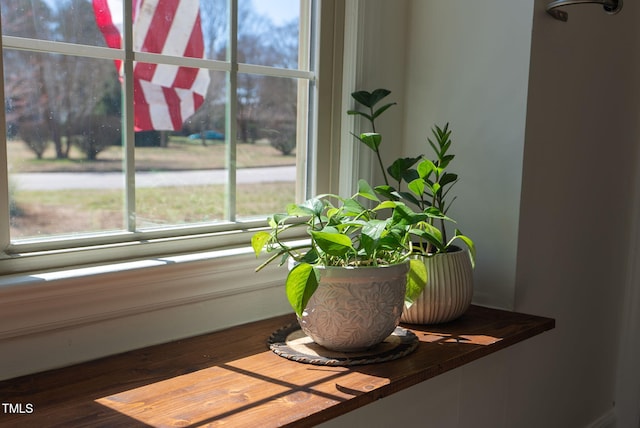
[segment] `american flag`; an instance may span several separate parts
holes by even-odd
[[[209,83],[209,75],[206,69],[136,62],[134,66],[134,105],[136,130],[179,130],[186,119],[190,116],[202,105]],[[199,11],[199,0],[131,0],[133,9],[133,44],[134,51],[146,52],[185,57],[204,58],[204,44]],[[92,0],[97,24],[109,47],[120,49],[122,45],[123,11],[123,0]],[[116,61],[116,67],[122,75],[122,61]]]

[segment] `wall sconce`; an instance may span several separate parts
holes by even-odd
[[[549,3],[546,7],[546,12],[557,19],[566,22],[568,19],[568,12],[556,8],[567,6],[578,4],[582,4],[593,3],[602,5],[606,14],[617,14],[622,8],[623,0],[556,0]]]

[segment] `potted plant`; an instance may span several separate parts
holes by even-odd
[[[381,200],[368,183],[360,179],[357,193],[348,199],[335,195],[322,195],[308,200],[301,204],[289,204],[286,214],[278,214],[268,218],[269,230],[259,231],[252,236],[252,246],[257,256],[264,251],[272,254],[256,271],[277,260],[282,264],[289,262],[290,269],[286,281],[286,295],[297,316],[303,331],[319,345],[338,351],[358,351],[369,348],[383,341],[391,334],[399,323],[405,299],[415,299],[424,286],[426,272],[423,264],[410,258],[412,242],[411,236],[420,231],[414,227],[426,218],[424,214],[416,213],[401,201]],[[305,228],[309,239],[293,244],[284,237],[295,228]]]
[[[449,166],[455,157],[450,151],[452,143],[448,123],[444,127],[434,126],[431,131],[432,137],[426,139],[436,158],[432,160],[422,156],[396,159],[386,170],[380,154],[382,135],[376,131],[376,119],[396,103],[378,104],[391,93],[385,89],[378,89],[372,92],[362,91],[355,92],[351,95],[360,106],[359,110],[349,110],[348,114],[361,116],[369,122],[372,131],[353,136],[375,152],[385,182],[374,189],[391,200],[408,202],[428,218],[416,225],[419,238],[412,250],[425,264],[428,276],[427,285],[415,302],[403,311],[402,322],[428,324],[445,322],[457,318],[467,310],[471,302],[473,291],[472,269],[475,261],[475,247],[473,241],[455,228],[452,238],[448,238],[447,225],[456,222],[446,214],[456,197],[449,198],[449,193],[458,180],[458,175],[449,171]],[[462,242],[463,248],[455,246]]]

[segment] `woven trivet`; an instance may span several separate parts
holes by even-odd
[[[407,355],[416,349],[419,342],[417,336],[409,330],[399,327],[386,339],[381,343],[367,350],[359,352],[342,352],[329,350],[317,344],[302,331],[299,325],[295,323],[281,328],[271,335],[268,342],[271,350],[281,357],[298,362],[317,365],[334,366],[346,366],[370,364],[394,360]]]

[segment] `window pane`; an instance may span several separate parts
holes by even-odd
[[[147,3],[153,7],[141,8],[135,12],[133,28],[134,40],[134,51],[161,53],[165,55],[225,60],[228,38],[228,11],[227,0],[183,0],[179,2],[169,2]],[[167,34],[171,35],[169,40]]]
[[[296,201],[296,144],[297,122],[297,79],[279,78],[239,74],[238,79],[238,166],[237,213],[239,218],[254,217],[265,217],[272,212],[282,212],[287,204]]]
[[[24,37],[52,41],[59,41],[71,43],[78,43],[96,46],[105,46],[105,42],[97,26],[91,1],[83,0],[67,0],[63,1],[55,0],[0,0],[2,24],[2,31],[4,35]]]
[[[120,98],[120,86],[111,61],[57,55],[5,50],[3,59],[5,78],[5,102],[10,180],[12,238],[16,238],[87,232],[96,232],[123,228],[123,191]]]
[[[226,52],[229,38],[228,37],[229,25],[227,0],[200,0],[200,10],[201,24],[204,42],[205,58],[223,61],[226,59]]]
[[[12,241],[77,234],[99,235],[114,231],[143,231],[187,225],[216,223],[263,218],[301,197],[304,189],[302,165],[306,151],[308,107],[304,94],[308,94],[309,81],[290,77],[301,73],[240,66],[242,72],[231,78],[237,68],[217,62],[200,69],[202,62],[154,57],[159,63],[143,63],[144,56],[138,55],[135,62],[121,69],[123,56],[113,55],[90,46],[121,47],[118,35],[110,39],[103,22],[95,16],[91,0],[0,0],[4,35],[68,42],[64,45],[9,40],[3,51],[6,117],[10,182]],[[309,35],[299,37],[300,8],[311,0],[238,0],[238,60],[253,65],[297,69],[299,58],[307,58],[309,51],[298,47],[309,42]],[[144,35],[144,44],[134,45],[134,50],[162,53],[171,56],[191,56],[226,61],[229,47],[229,0],[182,0],[180,4],[199,4],[199,9],[168,13],[164,9],[146,21],[163,18],[172,36],[171,50],[165,51],[166,31],[154,35],[140,26],[144,17],[139,9],[133,26],[134,38]],[[173,38],[179,30],[188,30],[185,49],[175,48]],[[233,87],[236,105],[229,106],[228,87]],[[133,121],[135,129],[124,132],[121,125]],[[134,106],[124,121],[122,106]],[[124,135],[135,135],[124,150]],[[126,99],[126,88],[133,86],[132,99]],[[133,64],[133,74],[119,75]],[[237,114],[234,119],[225,118],[230,110]],[[180,228],[166,234],[189,233]],[[124,189],[127,176],[134,185]],[[161,8],[171,8],[169,1],[161,3]],[[40,53],[49,48],[59,53]]]
[[[299,25],[300,19],[300,0],[240,0],[238,15],[238,61],[244,63],[294,69],[298,67]]]
[[[227,181],[226,162],[225,123],[226,101],[225,72],[207,72],[210,81],[204,101],[193,115],[181,118],[178,122],[185,122],[175,131],[161,131],[155,130],[136,133],[135,163],[136,167],[136,204],[137,226],[141,228],[197,223],[224,219],[225,197],[225,185]],[[167,129],[171,122],[169,110],[156,108],[156,122],[159,128]],[[143,107],[146,111],[151,111],[147,106],[135,104],[136,113]],[[171,111],[186,110],[173,105]]]

